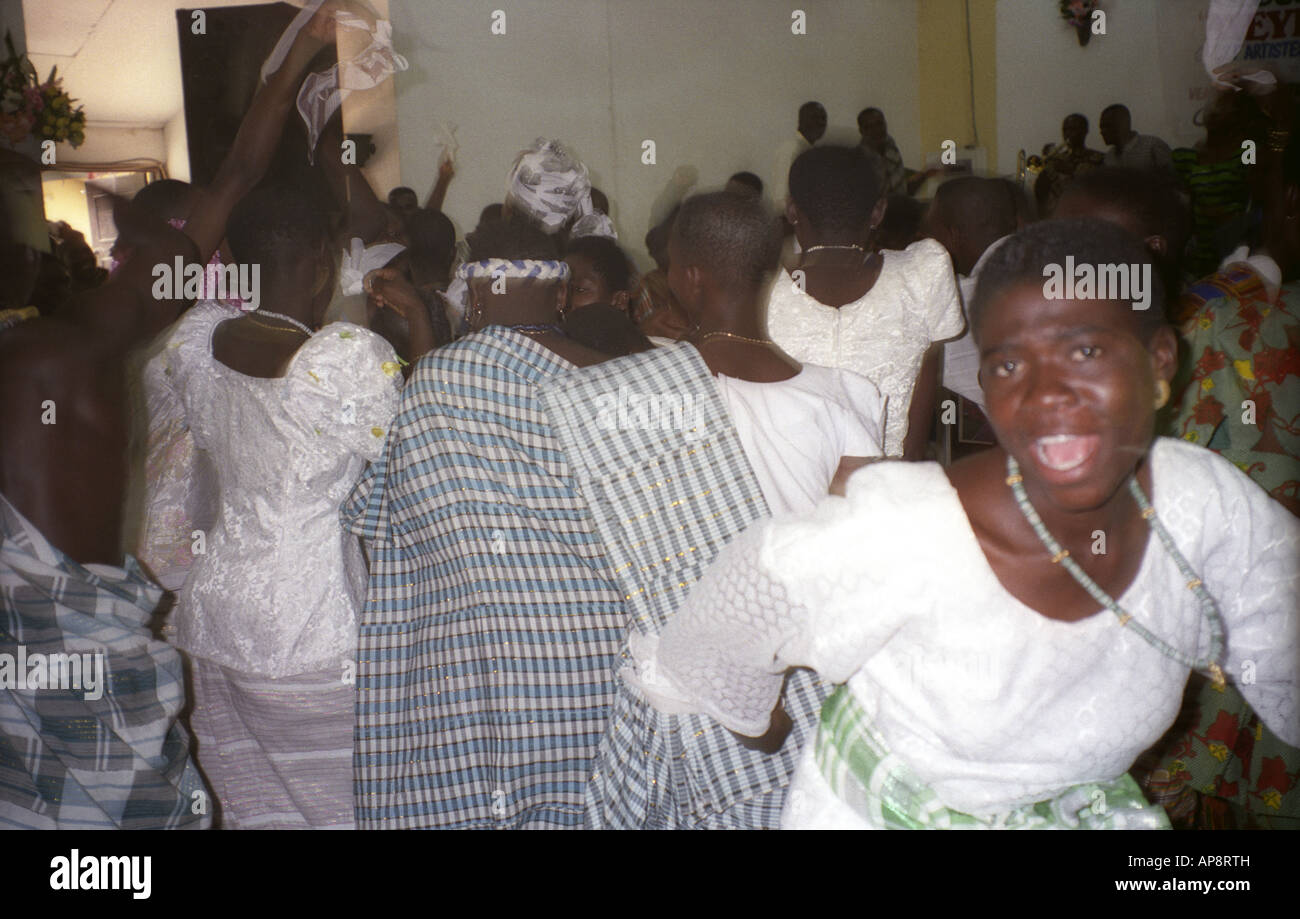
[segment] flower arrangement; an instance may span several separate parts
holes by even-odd
[[[81,106],[74,106],[75,101],[63,89],[55,66],[46,81],[41,82],[33,65],[26,55],[16,53],[11,35],[6,31],[5,45],[8,56],[0,64],[0,136],[17,145],[33,133],[42,140],[69,143],[75,148],[85,141],[86,116]]]
[[[1065,21],[1076,30],[1077,37],[1081,46],[1086,45],[1091,38],[1091,20],[1092,14],[1098,7],[1098,0],[1058,0],[1058,7],[1060,14]]]

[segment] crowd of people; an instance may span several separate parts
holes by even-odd
[[[563,143],[545,139],[503,154],[504,188],[462,240],[441,207],[456,168],[445,158],[427,201],[405,186],[379,197],[358,167],[339,161],[337,113],[309,152],[327,188],[264,178],[310,60],[333,36],[328,10],[295,22],[211,184],[159,180],[117,206],[113,271],[93,270],[65,226],[63,256],[39,252],[38,166],[5,153],[0,254],[0,650],[31,660],[84,651],[104,655],[108,682],[101,699],[73,687],[0,681],[0,826],[40,828],[566,828],[1299,827],[1300,823],[1300,157],[1290,92],[1230,93],[1208,109],[1204,147],[1180,152],[1136,131],[1123,104],[1101,112],[1105,154],[1086,148],[1087,118],[1071,114],[1032,189],[1015,179],[907,169],[879,108],[861,111],[859,146],[824,145],[825,107],[807,102],[768,179],[737,171],[721,190],[677,195],[657,211],[644,241],[655,267],[642,273],[618,240],[614,205]],[[1043,278],[1059,265],[1150,277],[1150,285],[1052,295]],[[944,447],[957,401],[987,421],[996,443],[955,459]],[[158,297],[153,267],[178,260],[210,266],[199,296]],[[259,307],[216,294],[218,272],[260,265]],[[1268,141],[1251,167],[1227,155],[1243,130],[1266,124]]]

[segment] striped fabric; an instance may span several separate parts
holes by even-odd
[[[628,659],[627,639],[634,634],[656,635],[718,552],[750,522],[768,515],[766,504],[708,368],[692,345],[680,344],[577,370],[541,385],[542,402],[590,505],[632,619],[622,645],[622,659]],[[769,755],[743,748],[733,734],[705,716],[671,716],[656,711],[621,680],[587,791],[587,826],[594,828],[778,828],[784,795],[803,743],[815,732],[817,713],[829,689],[802,670],[787,682],[784,706],[795,726],[779,754]]]
[[[897,756],[892,755],[866,713],[847,686],[840,686],[824,704],[814,750],[817,767],[835,794],[875,829],[1170,829],[1164,810],[1147,802],[1134,779],[1127,774],[1114,781],[1073,786],[1049,801],[1027,805],[994,817],[982,818],[949,809]]]
[[[1221,258],[1236,244],[1247,229],[1245,215],[1251,198],[1247,181],[1248,169],[1236,155],[1218,163],[1201,163],[1196,149],[1180,148],[1171,152],[1172,163],[1179,180],[1191,195],[1193,233],[1184,269],[1193,276],[1200,277],[1215,271]]]
[[[242,674],[202,658],[191,656],[195,704],[190,720],[197,744],[200,766],[220,806],[220,829],[349,829],[354,827],[352,756],[356,690],[338,669],[280,678]]]
[[[356,812],[360,828],[473,827],[576,827],[582,824],[583,788],[611,703],[611,671],[627,620],[623,599],[609,579],[606,554],[559,445],[536,402],[537,383],[572,367],[523,334],[493,326],[425,356],[408,382],[382,459],[371,467],[342,509],[345,525],[368,540],[372,572],[359,635]]]
[[[144,577],[134,559],[127,557],[125,569],[102,565],[81,566],[54,547],[0,494],[0,664],[0,674],[8,673],[0,687],[0,828],[82,829],[103,828],[146,829],[207,827],[211,824],[210,800],[189,754],[189,737],[176,718],[185,701],[181,657],[176,649],[150,638],[147,622],[162,592]],[[104,652],[102,695],[73,688],[15,688],[17,659],[43,655]]]

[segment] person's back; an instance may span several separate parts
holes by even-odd
[[[361,619],[358,657],[357,818],[361,828],[580,827],[583,788],[610,703],[612,669],[626,615],[623,597],[610,582],[603,544],[592,530],[589,511],[538,402],[538,385],[566,371],[602,362],[608,357],[566,335],[558,322],[568,271],[553,239],[516,214],[471,233],[472,259],[457,270],[468,295],[471,333],[426,355],[415,367],[385,451],[358,484],[342,512],[350,528],[367,540],[371,565],[369,591]]]
[[[173,614],[174,642],[188,654],[195,699],[191,723],[200,743],[200,762],[219,801],[223,828],[351,827],[353,823],[350,752],[356,694],[346,677],[353,665],[364,569],[358,542],[341,528],[337,509],[367,460],[378,457],[397,404],[402,374],[391,347],[370,330],[340,322],[313,333],[327,307],[312,283],[324,275],[325,224],[312,199],[285,187],[266,187],[247,196],[232,213],[227,233],[237,262],[260,269],[262,308],[236,317],[208,300],[196,306],[176,325],[155,361],[182,412],[195,445],[211,459],[219,502],[212,529],[195,535],[203,541]]]
[[[798,363],[767,337],[762,315],[763,291],[779,261],[778,224],[754,196],[723,192],[687,199],[673,224],[669,273],[674,292],[695,328],[688,338],[714,380],[676,368],[663,370],[675,390],[693,401],[675,435],[657,435],[653,444],[636,445],[636,433],[600,435],[595,446],[574,443],[575,465],[585,465],[593,494],[625,497],[613,510],[601,499],[592,510],[618,564],[614,575],[629,597],[628,649],[655,638],[665,618],[720,545],[756,516],[806,510],[826,493],[841,464],[880,456],[882,401],[872,383],[847,371]],[[791,679],[786,728],[752,744],[696,720],[677,720],[652,711],[629,685],[620,685],[587,791],[587,825],[594,828],[699,827],[768,828],[776,826],[781,797],[802,740],[810,734],[825,691],[805,673]],[[647,495],[623,495],[624,483],[640,481],[641,465],[656,478],[666,463],[675,471]],[[710,430],[709,444],[685,458],[675,455],[701,428]],[[677,346],[655,356],[665,368],[685,359]],[[605,390],[644,392],[621,378],[604,382]],[[608,366],[610,376],[631,365],[631,357]],[[569,405],[569,416],[589,415],[579,403]],[[707,470],[691,469],[699,454],[706,457]],[[709,420],[712,404],[725,420]],[[551,401],[563,404],[567,395],[555,394]]]
[[[183,396],[187,419],[197,446],[211,455],[219,484],[219,512],[203,553],[195,562],[177,614],[177,643],[187,650],[246,673],[283,676],[338,664],[351,655],[365,574],[359,546],[340,532],[337,509],[366,463],[378,456],[397,402],[401,376],[391,348],[371,331],[346,323],[330,324],[296,350],[284,377],[251,376],[228,367],[212,357],[208,344],[216,328],[231,317],[221,308],[205,302],[195,307],[174,333],[168,362]]]
[[[184,302],[149,298],[151,265],[194,256],[190,242],[120,205],[114,212],[119,230],[131,225],[141,246],[113,280],[62,310],[60,319],[32,318],[0,332],[0,516],[0,642],[40,660],[61,656],[79,670],[62,674],[26,672],[0,691],[0,746],[27,752],[0,764],[0,826],[38,828],[155,828],[208,825],[207,792],[189,756],[188,736],[177,720],[185,701],[177,652],[150,637],[149,620],[162,594],[121,546],[126,482],[125,356],[174,318]],[[6,182],[0,207],[0,233],[7,237],[24,195]],[[0,254],[32,264],[22,240],[0,238]],[[29,279],[18,271],[8,276],[21,297]],[[29,171],[22,163],[6,180]],[[72,736],[58,726],[77,724]]]
[[[851,370],[874,382],[888,402],[885,442],[885,455],[923,457],[942,354],[936,344],[959,334],[963,326],[960,302],[948,255],[936,241],[924,239],[899,252],[867,253],[866,242],[883,215],[879,177],[859,150],[824,146],[802,155],[791,169],[791,204],[786,216],[795,224],[803,251],[799,265],[790,272],[783,271],[772,286],[768,303],[768,324],[774,340],[798,360]]]

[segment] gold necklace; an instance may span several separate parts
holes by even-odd
[[[713,337],[720,336],[729,338],[753,344],[767,346],[776,346],[775,342],[769,339],[757,339],[722,330],[716,330],[704,334],[698,339],[698,343],[701,344]]]
[[[278,314],[269,314],[293,324],[297,328],[287,328],[281,325],[275,325],[259,320],[254,312],[248,312],[245,317],[262,327],[277,331],[299,334],[307,334],[310,338],[312,334],[306,326],[289,317]]]

